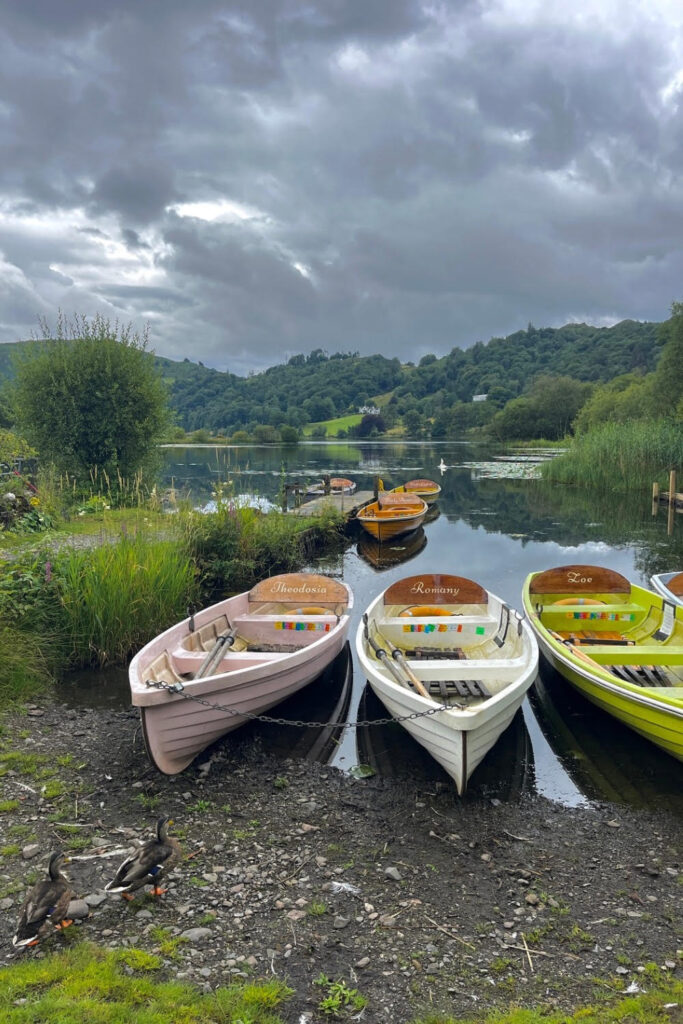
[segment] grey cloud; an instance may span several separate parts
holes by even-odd
[[[172,0],[124,0],[114,5],[26,0],[5,5],[0,24],[0,217],[0,295],[0,339],[26,335],[46,308],[153,319],[153,342],[159,354],[194,358],[243,372],[312,348],[375,351],[412,359],[534,324],[560,324],[572,316],[662,319],[678,292],[682,271],[680,186],[683,104],[661,94],[679,68],[667,18],[651,10],[639,23],[634,8],[616,30],[590,15],[553,22],[549,11],[540,11],[539,22],[503,15],[491,0],[431,5],[413,0],[344,0],[208,1],[199,8]],[[254,219],[229,223],[179,216],[177,204],[226,200],[254,211]]]

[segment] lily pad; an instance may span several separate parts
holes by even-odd
[[[376,774],[375,770],[370,766],[365,764],[356,764],[350,768],[349,773],[352,777],[359,779],[369,778]]]

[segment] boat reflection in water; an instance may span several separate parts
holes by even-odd
[[[409,560],[422,551],[428,541],[423,526],[419,528],[392,541],[380,541],[363,531],[359,537],[357,548],[359,555],[375,569],[380,571],[391,568]]]
[[[470,778],[465,796],[457,797],[452,779],[424,747],[416,742],[399,723],[392,721],[385,725],[370,725],[356,729],[356,745],[359,764],[367,765],[382,776],[411,782],[418,786],[435,786],[450,790],[456,800],[498,799],[506,801],[514,801],[535,792],[535,779],[532,744],[520,709],[494,746],[475,770]],[[357,716],[359,721],[371,721],[388,718],[388,713],[368,683],[361,696]]]
[[[268,716],[304,723],[303,727],[298,725],[285,725],[267,722],[252,722],[210,748],[208,755],[228,743],[231,754],[243,744],[252,751],[255,745],[266,755],[329,763],[336,752],[342,735],[343,726],[347,719],[352,691],[353,664],[348,641],[337,657],[317,679],[268,712]],[[305,726],[307,722],[326,722],[326,728]]]
[[[616,802],[643,809],[659,808],[683,813],[683,765],[610,715],[601,712],[571,686],[541,657],[539,675],[528,695],[540,728],[561,764],[574,783],[589,800]]]

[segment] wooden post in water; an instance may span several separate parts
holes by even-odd
[[[670,470],[669,485],[669,502],[667,526],[667,534],[671,536],[673,532],[675,505],[676,501],[676,473],[675,469]]]
[[[659,483],[655,481],[652,488],[652,515],[656,516],[658,510],[659,502],[659,494],[660,490]]]

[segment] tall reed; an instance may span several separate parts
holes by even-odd
[[[643,421],[624,423],[605,423],[574,439],[572,446],[567,453],[549,461],[542,466],[543,478],[549,481],[622,491],[641,490],[650,486],[655,481],[666,484],[670,470],[683,471],[683,425],[669,420]]]
[[[56,556],[53,574],[61,609],[60,631],[64,639],[68,664],[73,666],[121,661],[152,637],[185,615],[188,604],[195,599],[195,576],[193,564],[172,541],[156,540],[139,534],[84,551],[74,550]]]
[[[53,677],[41,645],[42,639],[2,623],[0,627],[0,700],[4,707],[10,700],[24,700],[38,695],[50,687]]]

